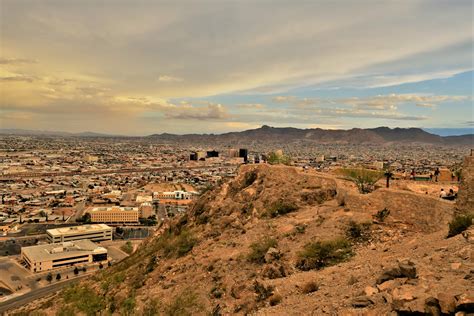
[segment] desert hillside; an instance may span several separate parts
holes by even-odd
[[[206,192],[196,202],[190,213],[163,227],[157,235],[149,239],[131,256],[79,285],[25,307],[16,312],[38,310],[47,315],[93,314],[134,315],[227,315],[231,314],[284,315],[420,315],[424,313],[440,315],[474,311],[474,232],[472,227],[462,234],[447,239],[448,227],[456,206],[454,202],[442,200],[435,196],[395,185],[393,189],[379,188],[370,194],[360,194],[353,183],[340,177],[285,166],[251,165],[242,166],[237,177]],[[458,204],[463,211],[472,210],[472,203],[461,195],[466,200]],[[472,177],[466,177],[462,190],[472,189]]]

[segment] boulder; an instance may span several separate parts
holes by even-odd
[[[367,296],[361,296],[354,298],[352,301],[352,306],[356,308],[362,308],[367,307],[374,304],[374,301],[370,298]]]
[[[368,287],[365,287],[364,292],[368,297],[373,296],[373,295],[378,293],[379,291],[378,289],[370,286],[366,286]]]
[[[459,295],[455,296],[456,311],[462,311],[472,313],[474,313],[474,294],[472,293],[466,293]]]
[[[452,294],[444,293],[438,293],[437,297],[440,307],[442,313],[446,314],[450,314],[454,313],[456,308],[455,299],[453,295]]]
[[[408,260],[403,260],[398,263],[398,266],[386,269],[383,271],[381,276],[377,279],[376,284],[381,284],[387,281],[392,280],[397,278],[401,278],[405,277],[411,279],[416,279],[417,275],[416,267],[414,263]]]
[[[417,273],[416,268],[414,263],[408,260],[404,260],[406,261],[399,262],[398,266],[403,277],[405,277],[413,279],[417,277]]]
[[[265,255],[264,259],[266,263],[270,263],[281,258],[281,254],[279,250],[273,247],[270,247]]]

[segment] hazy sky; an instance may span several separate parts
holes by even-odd
[[[473,9],[471,0],[422,1],[340,0],[304,1],[295,0],[275,1],[66,1],[0,0],[1,51],[0,56],[0,127],[68,131],[90,131],[136,135],[156,133],[222,132],[254,128],[260,125],[335,128],[390,126],[409,127],[473,127]]]

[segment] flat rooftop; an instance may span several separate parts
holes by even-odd
[[[48,228],[47,233],[52,236],[58,236],[71,234],[84,233],[98,231],[102,231],[106,229],[110,229],[112,228],[107,225],[103,224],[89,224],[85,225],[75,226],[64,227],[53,229],[49,229]]]
[[[32,260],[37,261],[47,261],[64,258],[65,255],[70,256],[76,256],[85,255],[91,253],[105,253],[108,251],[104,248],[99,246],[93,242],[89,240],[79,240],[72,242],[66,242],[54,244],[36,245],[37,246],[22,247],[22,251],[26,256]]]
[[[95,207],[91,209],[90,208],[87,212],[96,212],[107,211],[105,212],[114,211],[125,211],[123,212],[130,211],[138,211],[138,207],[120,207],[114,206],[112,207]]]

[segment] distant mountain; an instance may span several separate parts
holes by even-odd
[[[441,136],[456,136],[470,134],[474,134],[474,127],[469,127],[471,128],[424,128],[424,130],[430,133],[435,134]]]
[[[444,137],[429,133],[419,128],[395,128],[381,127],[369,129],[363,129],[355,128],[348,130],[327,130],[318,128],[314,129],[300,129],[288,127],[284,128],[278,128],[265,125],[260,128],[238,132],[233,132],[216,135],[214,134],[195,134],[177,135],[165,133],[163,134],[154,134],[147,137],[165,141],[201,142],[200,143],[206,142],[251,143],[256,141],[278,143],[305,142],[323,144],[372,144],[395,143],[414,143],[456,145],[474,145],[474,134]]]
[[[28,136],[62,136],[67,137],[65,136],[86,137],[109,137],[114,135],[105,134],[86,131],[87,132],[73,133],[58,131],[50,131],[36,130],[14,129],[0,129],[0,135],[18,135],[23,136],[21,135]]]

